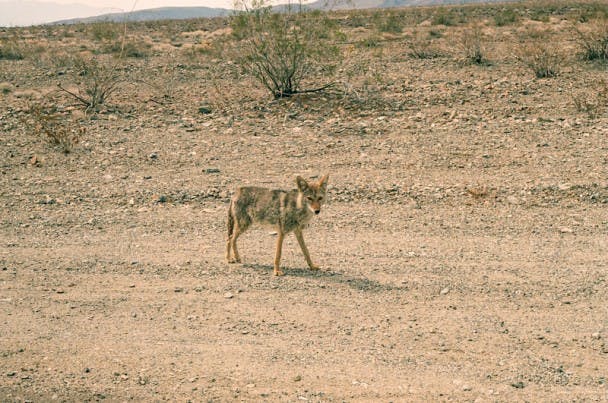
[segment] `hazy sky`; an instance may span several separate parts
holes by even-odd
[[[174,1],[164,0],[0,0],[0,27],[9,26],[19,26],[45,23],[67,19],[87,17],[114,12],[129,12],[133,10],[167,7],[171,6],[176,7],[198,6],[228,8],[234,8],[233,0],[178,0]]]
[[[39,1],[64,4],[70,4],[77,3],[84,4],[98,8],[109,8],[118,9],[126,11],[130,11],[133,9],[142,9],[175,6],[196,6],[217,7],[232,8],[233,0],[179,0],[175,1],[161,0],[133,0],[129,1],[119,0],[37,0]]]

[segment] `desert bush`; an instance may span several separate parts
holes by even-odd
[[[532,70],[537,78],[547,78],[554,77],[558,74],[559,68],[563,61],[563,59],[557,51],[544,42],[537,41],[523,46],[519,50],[518,58],[521,62]]]
[[[471,29],[465,30],[460,38],[460,47],[462,51],[462,60],[466,63],[481,65],[489,64],[486,54],[483,38],[483,34],[479,26],[476,26]]]
[[[594,119],[599,117],[605,113],[608,108],[608,82],[602,80],[599,85],[589,86],[590,89],[581,94],[572,96],[575,107],[578,112],[585,113],[589,118]]]
[[[452,26],[457,25],[453,15],[448,10],[443,7],[439,7],[433,15],[431,21],[432,25],[439,25]]]
[[[402,33],[404,24],[403,20],[399,15],[395,14],[387,14],[384,18],[380,20],[378,26],[378,31],[388,33],[393,33],[397,34]]]
[[[256,2],[250,7],[245,3],[242,11],[233,16],[231,23],[234,37],[239,40],[238,44],[241,55],[238,60],[245,70],[255,78],[277,98],[288,97],[298,93],[319,91],[331,85],[327,84],[310,89],[302,89],[303,80],[310,80],[314,72],[331,72],[335,67],[338,50],[331,40],[339,35],[336,24],[328,18],[326,14],[314,11],[307,11],[302,7],[289,7],[282,13],[276,13],[262,1]]]
[[[409,57],[416,59],[430,59],[440,57],[443,55],[433,44],[431,40],[421,38],[420,34],[414,33],[414,37],[407,41],[408,52],[407,53]]]
[[[519,20],[519,15],[512,9],[508,8],[499,11],[494,14],[493,17],[495,25],[499,27],[506,26],[514,24]]]
[[[34,136],[45,138],[52,146],[57,146],[66,154],[71,152],[76,145],[80,142],[82,137],[86,132],[85,127],[81,126],[70,116],[69,112],[61,111],[56,106],[49,106],[42,103],[31,104],[24,122]]]
[[[591,25],[590,31],[584,32],[575,27],[575,32],[577,33],[579,46],[581,50],[581,55],[584,60],[592,61],[597,60],[606,62],[608,59],[608,21],[599,22],[599,21]]]
[[[122,27],[118,24],[110,22],[96,22],[98,23],[87,24],[88,32],[94,40],[99,41],[106,41],[110,42],[118,40],[122,31]]]
[[[13,90],[13,86],[10,83],[6,82],[1,82],[0,85],[0,93],[4,95],[10,94]]]
[[[113,54],[117,57],[145,58],[149,56],[151,52],[152,45],[148,43],[143,41],[128,40],[123,42],[121,41],[116,41],[105,44],[102,48],[100,53],[108,53]]]
[[[357,46],[361,48],[377,48],[381,46],[382,44],[382,39],[376,36],[372,35],[365,38],[357,42]]]
[[[75,68],[71,69],[77,85],[76,89],[70,89],[66,88],[61,84],[57,84],[60,90],[79,102],[85,107],[87,111],[96,110],[107,102],[110,97],[119,89],[124,80],[116,65],[112,65],[106,62],[99,61],[97,58],[76,58],[73,63]]]
[[[0,60],[21,60],[25,58],[25,51],[23,46],[19,42],[16,38],[11,37],[0,40]]]

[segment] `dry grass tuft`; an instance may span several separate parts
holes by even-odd
[[[25,125],[31,129],[33,136],[45,138],[52,146],[57,146],[66,154],[72,152],[73,148],[79,143],[86,132],[86,128],[80,125],[74,120],[69,112],[64,111],[60,111],[57,107],[45,105],[41,103],[31,104],[27,116],[24,120]]]

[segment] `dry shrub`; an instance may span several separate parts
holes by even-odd
[[[408,52],[408,56],[415,59],[430,59],[439,57],[443,56],[442,52],[434,45],[432,40],[426,39],[419,34],[414,31],[413,38],[407,41]]]
[[[470,29],[465,30],[460,38],[460,47],[462,50],[462,58],[465,63],[480,65],[487,65],[489,62],[486,56],[486,52],[482,30],[480,26],[477,25]]]
[[[336,23],[325,14],[317,11],[307,11],[302,7],[289,7],[282,13],[275,12],[263,1],[243,4],[244,11],[234,16],[231,22],[234,36],[238,41],[241,56],[238,60],[245,70],[254,77],[270,91],[275,98],[287,97],[300,93],[323,90],[332,84],[323,85],[310,89],[302,89],[303,81],[309,81],[315,73],[327,74],[334,71],[337,60],[338,50],[333,41],[339,33]]]
[[[13,36],[9,38],[2,38],[0,41],[0,60],[21,60],[25,58],[26,51],[25,51],[23,43]]]
[[[59,89],[79,102],[85,107],[87,111],[95,111],[102,105],[106,104],[108,100],[121,86],[124,82],[121,72],[116,65],[112,65],[95,58],[88,59],[83,57],[78,57],[73,60],[72,77],[77,84],[75,89],[69,89],[58,83]]]
[[[594,23],[590,24],[590,31],[583,31],[575,27],[574,29],[578,38],[577,38],[583,60],[608,62],[608,21],[597,21]]]
[[[73,118],[69,112],[61,111],[55,106],[49,106],[42,103],[31,104],[24,122],[30,129],[35,136],[45,138],[52,146],[58,146],[65,154],[70,153],[73,149],[81,140],[86,131],[85,127],[79,125]]]
[[[590,85],[589,89],[578,95],[573,95],[573,100],[575,107],[578,112],[585,113],[589,118],[594,119],[603,115],[608,108],[608,82],[603,80],[598,84]]]
[[[531,69],[537,78],[548,78],[557,76],[559,72],[559,68],[563,61],[562,55],[554,48],[544,42],[537,41],[532,43],[526,44],[521,47],[518,52],[518,58],[523,64]]]
[[[519,20],[519,16],[516,11],[511,8],[504,8],[493,15],[494,22],[496,26],[501,27],[516,24]]]

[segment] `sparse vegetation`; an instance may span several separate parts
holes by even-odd
[[[0,40],[0,60],[21,60],[25,58],[25,53],[23,47],[16,38],[12,37]]]
[[[61,91],[79,102],[89,111],[97,110],[101,105],[105,105],[109,99],[120,87],[123,82],[120,72],[116,66],[100,60],[97,58],[85,58],[83,57],[74,59],[74,68],[71,70],[73,78],[76,83],[76,88],[67,88],[60,83],[58,87]]]
[[[480,26],[476,25],[471,29],[468,29],[464,31],[460,39],[460,46],[463,53],[462,58],[465,63],[480,65],[490,64],[486,56],[486,52],[484,43],[483,34]]]
[[[380,32],[389,33],[400,34],[403,30],[403,20],[401,16],[397,14],[391,13],[384,18],[379,21],[378,25],[378,29]]]
[[[439,25],[452,26],[456,25],[456,22],[452,13],[451,14],[451,9],[443,7],[439,7],[433,15],[432,18],[432,25]]]
[[[47,140],[51,145],[59,147],[63,153],[67,154],[71,152],[76,145],[81,141],[82,137],[86,132],[85,128],[77,123],[70,115],[69,112],[61,111],[56,107],[46,105],[42,103],[35,103],[30,106],[27,117],[24,122],[34,136],[41,137]]]
[[[0,41],[16,39],[24,58],[0,62],[0,303],[4,315],[0,351],[1,395],[12,401],[39,400],[72,401],[435,401],[450,400],[605,401],[608,348],[606,326],[606,246],[608,89],[606,63],[583,61],[577,31],[590,33],[603,17],[591,0],[558,0],[447,6],[441,9],[454,25],[433,25],[434,6],[386,10],[343,10],[322,14],[291,12],[279,16],[288,43],[298,34],[304,70],[294,96],[269,89],[251,71],[252,25],[238,27],[238,16],[111,25],[94,34],[88,24],[0,29]],[[307,271],[295,237],[286,238],[283,262],[291,268],[285,279],[271,279],[271,262],[277,235],[262,227],[244,238],[244,265],[225,267],[222,240],[230,201],[239,185],[293,189],[295,176],[330,173],[329,202],[306,238],[323,269]],[[548,65],[558,78],[537,80],[533,55],[541,45],[557,55]],[[277,38],[267,24],[254,37],[268,46]],[[327,19],[329,30],[307,37],[304,28]],[[128,57],[130,43],[146,44],[147,57]],[[392,14],[403,29],[379,27]],[[466,32],[474,39],[466,45],[460,42]],[[332,88],[301,94],[333,82]],[[500,21],[493,18],[498,10],[508,14]],[[39,57],[33,52],[39,45],[47,49]],[[274,55],[270,66],[284,67]],[[477,66],[485,57],[492,66]],[[509,9],[519,17],[510,23]]]
[[[585,113],[590,119],[595,119],[605,114],[608,109],[608,82],[603,81],[588,87],[587,90],[577,95],[573,95],[573,100],[575,107],[578,112]]]
[[[604,20],[592,23],[587,31],[583,31],[575,28],[579,45],[581,49],[581,55],[584,60],[608,62],[608,21]]]
[[[242,6],[244,10],[232,18],[233,35],[239,40],[240,54],[239,61],[246,71],[253,76],[269,90],[275,98],[287,97],[300,93],[322,90],[330,86],[331,82],[307,88],[302,87],[303,81],[311,79],[315,72],[320,71],[331,72],[335,66],[338,49],[331,42],[338,33],[337,26],[325,13],[305,11],[302,7],[289,8],[286,13],[276,13],[264,3],[254,3],[252,9],[248,5]]]
[[[435,46],[431,40],[426,39],[422,38],[420,34],[414,32],[414,37],[406,42],[409,50],[408,54],[411,58],[420,59],[431,59],[443,56],[442,55],[442,52]]]
[[[506,8],[494,14],[493,19],[496,26],[501,27],[510,25],[515,24],[519,19],[519,15],[511,8]]]
[[[518,56],[521,61],[534,72],[536,78],[549,78],[557,76],[559,71],[559,68],[563,61],[563,58],[557,50],[549,44],[537,41],[532,43],[526,44],[521,47]]]

